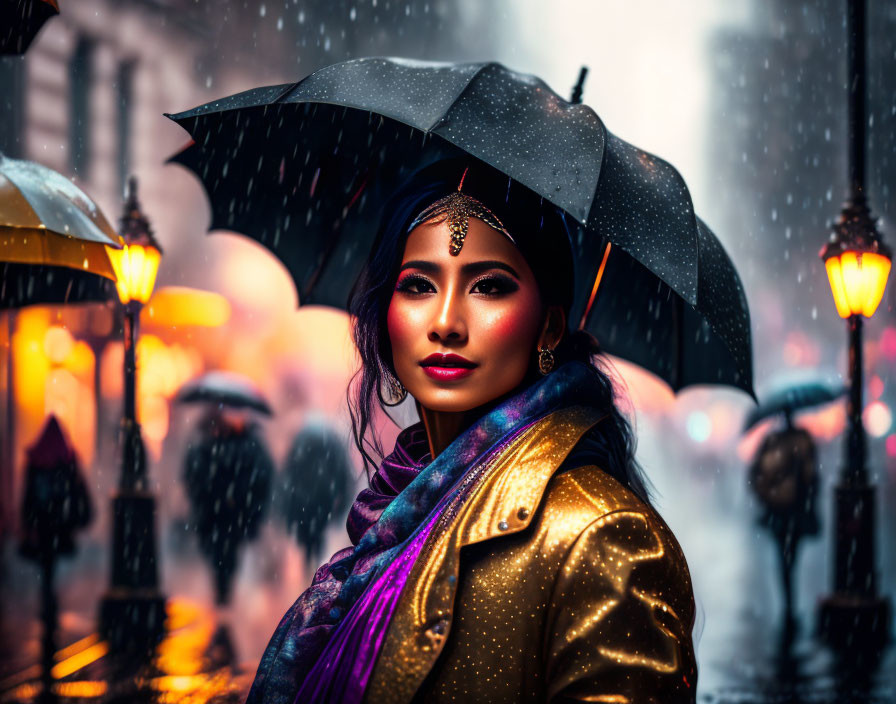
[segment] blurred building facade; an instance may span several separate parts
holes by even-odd
[[[273,257],[253,251],[255,263],[233,256],[234,242],[206,242],[207,206],[200,184],[182,168],[163,164],[189,137],[164,115],[255,86],[295,81],[324,65],[359,55],[400,54],[433,59],[455,59],[488,46],[486,36],[468,30],[484,13],[472,2],[436,1],[412,6],[385,1],[356,5],[345,0],[279,4],[214,2],[199,4],[185,0],[82,0],[62,4],[62,14],[48,22],[24,57],[0,57],[0,151],[11,157],[35,160],[72,178],[98,203],[114,227],[120,212],[124,182],[129,174],[138,175],[140,200],[165,251],[157,285],[180,284],[216,289],[227,295],[234,279],[279,276],[282,289],[288,279]],[[24,450],[36,434],[46,413],[55,412],[71,435],[86,467],[94,466],[93,485],[101,493],[115,484],[117,423],[120,416],[121,372],[120,322],[115,303],[58,308],[34,307],[10,314],[1,334],[14,359],[14,412],[13,463],[4,458],[0,474],[0,536],[15,526]],[[259,365],[257,348],[237,349],[227,358],[218,338],[149,327],[141,342],[139,413],[150,448],[158,453],[169,429],[170,399],[180,382],[207,366]],[[259,319],[273,314],[264,307],[282,294],[281,289],[266,297],[255,293],[257,308],[238,314],[231,334],[259,337]],[[288,357],[296,336],[281,336],[267,346]],[[5,372],[2,376],[3,394],[8,397]]]

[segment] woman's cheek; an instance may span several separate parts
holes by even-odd
[[[393,356],[402,347],[407,330],[407,316],[403,314],[400,303],[393,295],[387,313],[387,327],[393,351]]]
[[[522,341],[527,341],[537,334],[538,310],[538,302],[532,300],[531,304],[516,305],[498,313],[492,315],[486,324],[487,334],[495,347],[509,345],[518,347]]]
[[[424,317],[418,307],[398,296],[394,296],[387,311],[387,327],[393,355],[393,363],[397,371],[402,368],[406,370],[416,364],[416,349],[421,335],[425,336],[426,332]]]

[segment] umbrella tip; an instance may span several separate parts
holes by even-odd
[[[574,87],[571,95],[570,102],[572,104],[581,104],[584,84],[588,71],[588,67],[583,65],[580,70],[577,82]]]

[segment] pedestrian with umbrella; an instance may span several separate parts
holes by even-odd
[[[280,514],[289,532],[293,534],[305,553],[306,563],[310,566],[319,558],[326,530],[335,517],[341,518],[350,501],[355,483],[350,461],[342,440],[320,419],[307,422],[294,438],[286,458],[281,476],[281,486],[277,493]]]
[[[744,433],[764,420],[777,417],[783,419],[783,427],[769,432],[765,437],[749,469],[749,485],[762,506],[758,522],[770,532],[776,544],[784,603],[784,635],[793,633],[795,628],[793,585],[793,573],[799,545],[803,538],[817,535],[819,531],[819,520],[817,512],[818,476],[816,445],[809,432],[793,423],[795,413],[832,402],[843,395],[847,389],[833,389],[821,383],[808,383],[787,387],[772,395],[750,412],[744,426]]]
[[[73,555],[76,549],[74,538],[76,533],[89,525],[93,515],[92,503],[75,453],[55,416],[49,415],[39,438],[28,450],[24,492],[21,509],[21,554],[41,567],[41,612],[44,625],[41,660],[43,669],[44,698],[49,700],[52,695],[52,670],[56,649],[55,635],[58,619],[58,610],[53,578],[58,557]]]
[[[197,439],[189,445],[183,468],[183,480],[190,506],[190,524],[195,529],[201,551],[213,568],[216,604],[223,607],[229,604],[233,577],[242,543],[256,539],[267,508],[273,472],[273,463],[263,440],[258,424],[246,415],[245,409],[250,408],[270,410],[265,400],[249,381],[235,375],[215,372],[186,385],[178,395],[178,400],[187,403],[201,402],[211,404],[201,423]]]
[[[510,702],[560,700],[694,702],[697,676],[691,633],[695,610],[687,564],[674,536],[651,505],[647,485],[634,456],[634,434],[621,412],[600,352],[611,351],[653,370],[677,389],[694,383],[723,383],[752,392],[748,309],[737,274],[715,237],[695,215],[684,181],[670,165],[612,136],[591,109],[562,100],[541,81],[494,64],[438,64],[363,58],[323,69],[294,85],[258,89],[176,115],[195,141],[176,158],[203,178],[212,204],[213,225],[250,233],[282,258],[296,281],[301,302],[348,306],[362,364],[350,397],[354,441],[373,477],[350,510],[347,526],[353,545],[333,555],[281,621],[259,667],[248,702],[471,701]],[[411,395],[422,420],[401,432],[388,456],[371,427],[374,413]]]

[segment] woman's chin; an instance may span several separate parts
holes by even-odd
[[[416,389],[417,393],[409,390],[414,399],[423,407],[431,412],[450,413],[464,413],[475,409],[488,403],[490,399],[483,396],[481,386],[475,384],[465,385],[461,388],[445,388],[441,386],[427,384],[425,388]]]
[[[422,407],[431,412],[446,413],[466,413],[489,408],[497,401],[506,397],[508,392],[503,390],[499,393],[483,393],[484,388],[490,391],[494,391],[480,380],[452,388],[445,388],[441,385],[426,384],[409,392]]]
[[[463,399],[446,399],[444,398],[434,399],[426,395],[422,395],[426,398],[423,400],[415,396],[415,398],[422,407],[431,412],[442,413],[465,413],[479,407],[482,403],[473,402]]]

